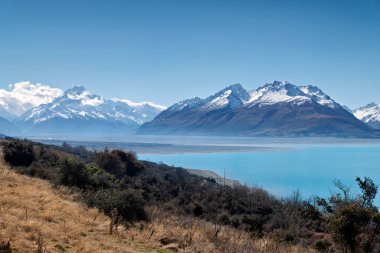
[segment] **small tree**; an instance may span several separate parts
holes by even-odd
[[[326,217],[328,231],[330,232],[334,240],[341,248],[344,253],[352,252],[356,252],[359,247],[366,253],[370,253],[373,252],[380,230],[380,217],[378,209],[373,206],[373,201],[377,193],[377,187],[372,180],[366,177],[363,181],[359,178],[356,179],[361,190],[361,194],[356,197],[352,197],[349,193],[349,188],[346,187],[338,181],[336,185],[341,192],[334,194],[327,200],[322,198],[318,199],[318,204],[323,207]]]

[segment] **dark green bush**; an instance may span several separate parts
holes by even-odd
[[[105,189],[93,192],[89,191],[84,194],[84,201],[90,206],[95,207],[107,214],[110,215],[112,210],[115,208],[117,209],[119,215],[121,215],[125,221],[130,222],[139,221],[148,219],[148,216],[144,208],[145,203],[142,197],[140,192],[130,189],[126,190],[116,189]]]
[[[3,149],[3,153],[4,159],[9,165],[14,166],[28,166],[35,160],[35,156],[32,143],[28,142],[24,142],[16,140],[11,140],[13,141],[5,141],[2,143]]]
[[[60,161],[59,169],[60,167],[60,183],[66,186],[75,186],[80,188],[84,188],[90,184],[90,179],[89,174],[84,163],[77,159],[73,158],[65,158]]]
[[[115,187],[117,183],[117,181],[116,177],[111,174],[106,172],[106,171],[99,167],[94,163],[86,164],[86,168],[90,176],[90,184],[92,188],[97,189],[102,189]]]
[[[134,176],[140,171],[145,168],[143,164],[137,160],[136,155],[132,152],[126,152],[119,150],[112,150],[110,153],[107,149],[103,152],[97,153],[95,159],[96,164],[103,169],[119,178],[126,176]]]

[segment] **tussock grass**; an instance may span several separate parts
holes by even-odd
[[[110,219],[95,209],[91,209],[87,208],[79,202],[75,202],[76,195],[72,193],[66,188],[55,188],[49,183],[40,179],[19,175],[0,164],[0,241],[10,241],[13,252],[157,252],[147,242],[142,245],[129,239],[125,236],[123,228],[119,228],[119,233],[116,235],[109,235],[109,229]]]
[[[167,245],[162,245],[162,248],[176,249],[181,252],[208,252],[213,253],[222,252],[261,253],[311,253],[315,252],[314,250],[296,245],[278,243],[266,238],[257,238],[241,230],[234,229],[229,226],[222,226],[205,221],[197,218],[180,216],[174,213],[164,212],[156,208],[150,208],[151,220],[149,223],[140,223],[133,227],[128,229],[127,233],[129,238],[133,238],[139,241],[162,241],[165,239]]]

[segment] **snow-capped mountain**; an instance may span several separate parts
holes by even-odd
[[[228,87],[205,99],[198,98],[198,97],[191,99],[184,100],[168,108],[168,111],[174,112],[175,111],[185,110],[192,109],[197,107],[201,107],[205,111],[210,111],[218,109],[227,108],[227,107],[233,109],[241,106],[249,100],[250,95],[240,84],[236,84]]]
[[[185,100],[175,104],[160,114],[153,120],[141,126],[138,133],[146,134],[203,134],[225,135],[274,136],[365,136],[371,134],[372,129],[360,121],[316,86],[298,86],[285,82],[276,81],[249,92],[239,84],[230,86],[205,99],[197,98]]]
[[[63,92],[60,88],[55,88],[39,83],[32,83],[28,81],[23,82],[18,82],[10,85],[8,90],[4,89],[0,89],[0,116],[5,118],[9,120],[12,120],[18,117],[28,110],[36,106],[47,103],[51,102],[57,97],[62,96]]]
[[[337,103],[316,86],[296,86],[289,83],[285,81],[275,81],[271,84],[267,84],[251,92],[251,97],[249,101],[250,105],[260,104],[267,105],[279,103],[292,103],[298,105],[309,102],[309,103],[314,102],[319,104],[323,106],[327,106],[331,108],[336,108],[340,107]]]
[[[365,106],[359,108],[353,111],[353,113],[357,118],[371,126],[375,128],[380,129],[380,104],[377,104],[373,102]]]
[[[63,95],[53,100],[52,102],[35,107],[27,111],[19,118],[15,121],[26,133],[35,134],[78,134],[85,135],[102,134],[131,133],[143,123],[153,119],[156,115],[166,108],[149,102],[137,103],[128,100],[118,99],[105,99],[99,96],[91,94],[82,86],[76,86],[66,91]]]

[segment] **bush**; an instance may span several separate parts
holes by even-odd
[[[39,161],[35,161],[28,167],[17,167],[16,169],[19,173],[28,175],[34,177],[38,177],[47,180],[51,181],[54,183],[59,183],[59,181],[58,168],[53,166],[52,165],[52,164],[46,161],[42,160],[37,160]]]
[[[323,240],[318,240],[315,244],[315,249],[320,252],[327,252],[330,247],[331,247],[331,243],[329,241]]]
[[[104,190],[99,190],[95,192],[89,191],[84,194],[84,202],[90,206],[98,208],[106,214],[110,215],[112,210],[116,208],[120,216],[125,220],[131,222],[144,220],[148,220],[147,214],[144,208],[145,203],[140,192],[130,189],[126,190],[116,189],[106,189]]]
[[[60,183],[66,186],[75,186],[80,188],[84,188],[88,185],[90,184],[89,174],[88,173],[85,164],[79,160],[78,160],[74,158],[65,158],[63,159],[62,159],[59,166],[60,170]]]
[[[18,166],[28,166],[35,160],[35,156],[32,143],[28,142],[24,142],[16,140],[10,140],[12,141],[7,141],[3,142],[3,151],[4,159],[9,165],[17,167]]]
[[[92,188],[96,189],[100,189],[115,187],[117,182],[117,181],[116,177],[111,174],[108,173],[94,163],[91,163],[86,165],[86,169],[90,175],[90,184]]]
[[[145,168],[143,164],[137,160],[136,155],[132,152],[125,152],[121,150],[112,150],[110,153],[107,149],[103,152],[97,153],[95,159],[96,164],[103,169],[119,178],[126,176],[134,176],[140,171]]]
[[[373,252],[373,249],[379,245],[380,225],[380,214],[377,208],[372,205],[377,193],[377,187],[370,178],[366,178],[362,180],[358,177],[356,180],[363,194],[354,197],[349,194],[349,188],[343,185],[337,180],[336,185],[341,192],[332,195],[328,200],[324,199],[318,199],[318,203],[326,212],[327,227],[334,240],[341,248],[342,252],[346,253],[351,252],[357,252],[360,247],[365,253]]]

